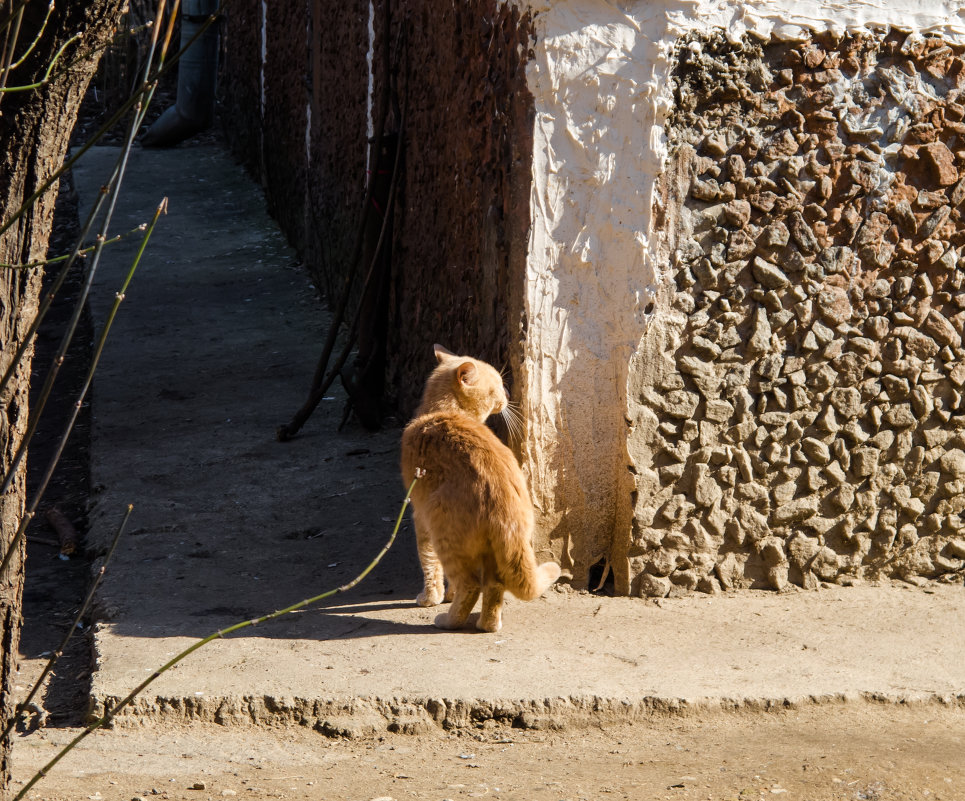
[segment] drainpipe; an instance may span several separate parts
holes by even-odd
[[[166,147],[173,146],[210,126],[213,121],[218,66],[219,32],[217,23],[210,25],[181,57],[179,64],[177,97],[176,104],[168,108],[142,137],[142,145],[149,147]],[[181,43],[182,47],[193,37],[208,18],[218,10],[219,0],[183,0],[181,7]]]

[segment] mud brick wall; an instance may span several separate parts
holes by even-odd
[[[507,367],[520,357],[509,345],[519,339],[530,186],[532,113],[525,68],[530,42],[529,16],[494,0],[442,5],[413,0],[391,3],[389,57],[398,93],[385,130],[394,133],[405,110],[404,155],[389,238],[392,265],[387,378],[389,399],[405,418],[414,408],[433,360],[431,346],[436,341]],[[324,0],[262,4],[240,0],[229,9],[226,40],[225,103],[229,143],[264,185],[270,207],[332,305],[337,301],[350,263],[366,187],[368,139],[378,121],[384,73],[385,8],[382,2],[334,3]]]
[[[249,0],[238,0],[226,8],[221,51],[220,99],[224,131],[232,152],[260,180],[262,173],[261,145],[262,141],[260,88],[262,19],[260,3]]]
[[[694,36],[680,43],[674,75],[675,103],[666,129],[671,152],[657,207],[672,278],[632,374],[630,451],[637,485],[630,557],[634,592],[648,597],[746,587],[789,588],[881,578],[962,580],[965,551],[965,260],[965,63],[962,51],[932,37],[895,33],[822,38],[791,44]]]
[[[270,213],[278,220],[297,249],[304,252],[306,237],[309,231],[306,183],[310,90],[308,66],[309,10],[305,3],[291,0],[263,4],[249,0],[240,0],[226,8],[225,34],[222,49],[222,98],[224,131],[233,153],[264,186]]]
[[[308,228],[306,194],[306,183],[309,113],[309,87],[307,79],[309,25],[304,0],[273,0],[267,6],[265,34],[271,46],[271,57],[264,64],[264,87],[266,99],[262,120],[264,182],[269,213],[277,219],[298,251],[303,252]]]
[[[389,377],[400,410],[411,413],[420,398],[425,376],[434,363],[430,344],[440,342],[455,351],[483,358],[502,368],[521,356],[519,347],[510,347],[520,339],[531,177],[532,99],[527,89],[525,67],[530,40],[529,17],[495,0],[442,5],[430,2],[406,3],[408,68],[403,90],[406,109],[405,170],[397,211],[393,253],[393,309],[391,322]]]
[[[263,4],[258,0],[238,0],[227,7],[221,85],[224,130],[231,150],[264,186],[269,209],[304,260],[315,281],[329,298],[336,297],[350,254],[365,186],[368,23],[369,3],[365,0],[337,6],[320,0],[309,3],[287,0]]]
[[[311,129],[310,158],[307,168],[309,230],[305,238],[307,265],[327,296],[335,303],[349,265],[365,189],[368,127],[367,101],[368,93],[369,5],[367,1],[339,5],[323,0],[315,0],[312,4],[310,63],[307,76],[311,86]],[[381,74],[381,62],[373,64],[373,72]],[[381,51],[380,41],[373,48],[376,58]]]

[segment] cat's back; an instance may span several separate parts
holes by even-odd
[[[452,412],[437,412],[419,416],[412,420],[404,431],[402,439],[402,472],[406,483],[411,482],[417,467],[426,471],[425,478],[419,482],[429,491],[444,483],[448,485],[463,485],[464,490],[491,498],[508,493],[515,499],[529,501],[524,478],[514,455],[486,425],[461,414]]]
[[[403,471],[408,475],[413,475],[416,466],[427,470],[432,466],[412,463],[410,471],[405,465],[409,458],[421,456],[453,465],[461,464],[467,467],[475,465],[481,468],[488,463],[502,463],[508,460],[516,464],[513,454],[486,425],[458,412],[433,412],[416,417],[405,428],[402,439]]]

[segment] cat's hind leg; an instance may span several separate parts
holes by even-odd
[[[428,527],[415,516],[415,523],[418,553],[423,572],[424,582],[424,587],[417,597],[416,601],[419,606],[424,607],[434,606],[442,603],[446,596],[444,581],[444,569],[437,556],[431,541]]]
[[[441,628],[450,629],[457,629],[464,626],[480,594],[480,587],[477,577],[466,575],[454,576],[450,574],[449,578],[453,591],[453,600],[447,613],[439,616],[435,619],[435,625]]]
[[[476,625],[479,630],[489,632],[498,632],[502,627],[501,614],[505,588],[500,582],[492,580],[487,580],[482,591],[482,610]]]

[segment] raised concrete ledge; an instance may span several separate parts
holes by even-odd
[[[357,698],[320,702],[309,699],[243,696],[212,698],[140,698],[114,719],[114,725],[123,727],[170,723],[213,723],[224,726],[309,727],[326,736],[358,739],[377,736],[385,732],[414,735],[425,734],[439,728],[450,730],[502,725],[525,729],[554,730],[644,722],[667,718],[693,718],[719,713],[771,713],[811,706],[857,704],[931,705],[965,709],[965,695],[860,693],[788,698],[719,698],[681,699],[648,697],[635,701],[590,697],[523,700],[446,699],[442,698],[401,700],[397,699]],[[99,715],[121,699],[115,698],[93,699],[92,713]]]
[[[488,721],[530,728],[565,728],[734,710],[763,711],[830,702],[965,705],[965,592],[955,586],[930,589],[867,586],[782,595],[755,591],[711,598],[680,598],[655,604],[637,599],[602,598],[569,592],[553,593],[535,603],[508,602],[505,629],[497,635],[436,630],[430,623],[436,612],[417,608],[409,602],[355,604],[307,613],[295,630],[271,640],[266,632],[214,642],[157,681],[121,718],[127,724],[160,720],[196,720],[231,725],[303,725],[330,735],[366,736],[387,730],[419,734],[432,726],[456,728],[483,726]],[[192,638],[125,634],[110,625],[100,627],[95,637],[100,666],[91,689],[96,708],[113,704],[157,665],[192,642]]]

